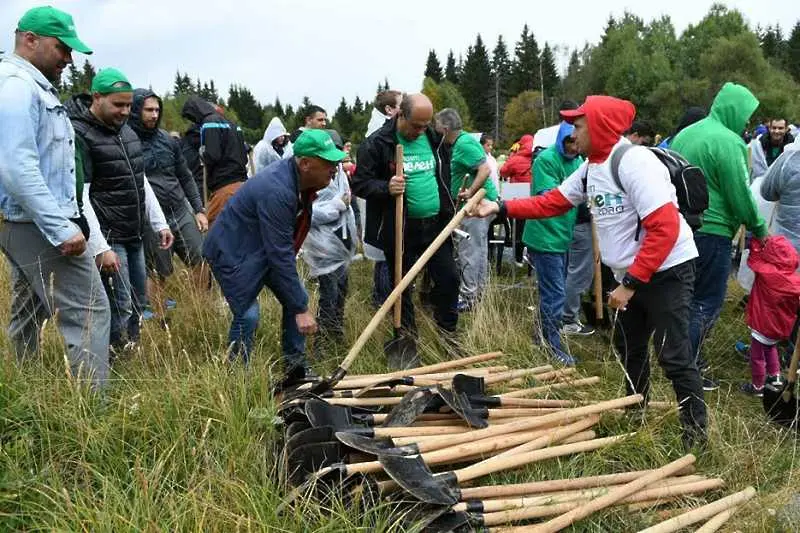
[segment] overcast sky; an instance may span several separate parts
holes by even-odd
[[[96,51],[90,60],[97,67],[114,66],[124,71],[135,86],[151,86],[158,92],[170,91],[177,68],[194,78],[213,79],[224,98],[231,83],[247,85],[263,104],[276,98],[296,106],[305,95],[332,112],[343,95],[351,102],[356,95],[370,102],[378,83],[387,77],[392,87],[410,92],[420,90],[428,49],[435,48],[443,67],[448,51],[464,52],[480,32],[490,51],[501,33],[512,51],[524,23],[528,24],[542,47],[546,41],[564,51],[598,41],[609,15],[619,16],[627,9],[648,21],[668,13],[678,32],[701,20],[713,2],[709,0],[670,0],[663,2],[640,0],[575,0],[566,3],[501,0],[422,1],[388,2],[361,0],[228,0],[218,1],[163,0],[154,3],[135,0],[49,0],[49,4],[72,13],[80,38]],[[800,0],[728,0],[725,4],[742,12],[752,26],[780,23],[787,34],[800,16]],[[12,50],[15,24],[26,9],[39,4],[27,0],[0,0],[0,49]],[[76,62],[81,66],[85,57],[75,53]]]

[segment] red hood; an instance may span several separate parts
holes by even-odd
[[[585,101],[577,110],[562,112],[562,117],[571,123],[576,117],[585,115],[587,120],[591,144],[591,151],[589,155],[589,161],[593,163],[602,163],[607,159],[612,149],[619,140],[623,133],[630,128],[636,113],[635,107],[631,102],[604,95],[587,96]]]
[[[520,146],[519,150],[516,153],[522,156],[531,157],[532,153],[534,138],[532,135],[527,134],[522,136],[518,142]]]
[[[751,252],[748,261],[748,266],[758,275],[768,277],[771,288],[780,292],[800,295],[800,276],[796,273],[800,260],[796,251],[790,242],[784,236],[771,236],[766,239],[764,245],[754,238],[751,244]]]

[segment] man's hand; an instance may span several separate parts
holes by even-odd
[[[458,200],[462,201],[466,201],[470,199],[473,195],[474,193],[471,192],[470,189],[464,189],[458,193]]]
[[[62,255],[71,256],[79,256],[83,254],[86,249],[87,242],[82,232],[78,231],[77,233],[59,245],[58,247]]]
[[[627,288],[620,284],[609,296],[608,303],[611,308],[625,311],[628,303],[633,296],[635,292],[634,290]]]
[[[164,229],[159,232],[160,238],[160,247],[162,250],[166,250],[170,248],[174,242],[174,237],[172,233],[169,229]]]
[[[351,205],[351,195],[348,193],[343,193],[341,197],[342,202],[344,203],[347,208]]]
[[[202,233],[207,232],[209,225],[207,217],[204,213],[195,213],[195,219],[198,230]]]
[[[315,319],[313,315],[308,311],[298,314],[295,317],[296,322],[299,332],[304,335],[311,335],[317,333],[317,324]]]
[[[405,189],[406,182],[404,178],[399,176],[393,176],[389,182],[389,193],[393,196],[397,196],[404,193]]]
[[[112,250],[108,250],[101,253],[96,256],[95,261],[100,271],[106,273],[119,272],[120,268],[120,261],[118,255]]]
[[[480,203],[476,206],[470,209],[467,213],[468,216],[481,218],[485,218],[491,215],[499,213],[500,206],[497,202],[484,199],[482,199]]]

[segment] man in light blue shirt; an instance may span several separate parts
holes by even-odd
[[[95,388],[102,386],[108,375],[109,305],[92,252],[87,251],[88,227],[80,207],[83,184],[81,178],[76,180],[75,137],[70,121],[53,85],[72,61],[72,50],[88,54],[92,51],[78,39],[72,18],[69,14],[51,7],[36,7],[26,12],[16,26],[14,54],[5,56],[0,66],[0,211],[4,221],[0,227],[0,247],[10,263],[13,279],[13,294],[9,334],[20,359],[37,350],[40,330],[45,319],[56,316],[64,338],[73,375],[89,379]]]

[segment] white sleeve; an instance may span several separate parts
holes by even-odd
[[[585,191],[584,178],[587,172],[588,161],[585,161],[569,176],[558,186],[558,190],[575,206],[579,206],[587,201],[587,195]]]
[[[162,210],[154,193],[145,175],[144,181],[145,201],[146,215],[154,232],[158,233],[161,231],[169,228]]]
[[[669,172],[664,164],[662,164],[654,154],[644,147],[637,147],[626,152],[621,159],[618,174],[621,183],[637,213],[642,220],[656,210],[670,202],[677,204],[674,188],[671,183]]]
[[[87,245],[87,252],[94,257],[111,249],[104,237],[102,231],[90,200],[89,190],[91,183],[84,183],[82,203],[83,201],[83,213],[88,225],[90,233]]]

